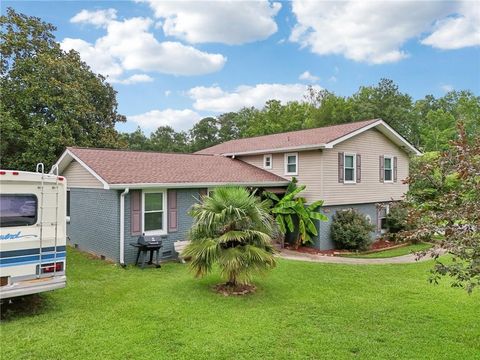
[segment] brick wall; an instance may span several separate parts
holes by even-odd
[[[105,256],[108,260],[118,261],[119,257],[119,193],[115,190],[73,188],[69,190],[70,192],[70,222],[67,227],[67,236],[69,237],[71,245],[77,245],[79,249],[101,256]]]

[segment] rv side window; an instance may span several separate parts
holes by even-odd
[[[37,219],[37,197],[32,194],[0,194],[0,227],[27,226],[36,224]]]
[[[66,216],[69,217],[70,217],[70,190],[67,190],[66,196],[67,194],[66,205]]]

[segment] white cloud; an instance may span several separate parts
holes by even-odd
[[[165,96],[167,97],[171,95],[171,90],[166,90],[164,93]]]
[[[192,125],[201,119],[201,116],[196,112],[190,109],[176,110],[178,109],[165,109],[163,110],[153,110],[142,114],[129,116],[127,117],[129,121],[133,121],[145,129],[150,130],[154,130],[160,126],[171,126],[177,131],[190,129]]]
[[[105,18],[106,35],[99,38],[93,44],[80,39],[73,39],[67,38],[62,41],[61,45],[64,50],[74,49],[78,51],[84,61],[91,66],[94,71],[116,79],[126,70],[132,70],[151,71],[176,75],[197,75],[215,72],[219,70],[224,66],[226,59],[223,55],[204,52],[193,47],[184,45],[178,42],[159,42],[149,30],[153,23],[152,19],[137,17],[118,21],[99,14],[98,18]],[[90,18],[83,15],[78,17],[81,12],[75,16],[76,22],[91,23]],[[95,12],[90,12],[91,17],[96,19]],[[100,19],[95,23],[101,23]]]
[[[90,24],[94,25],[98,27],[105,26],[111,21],[117,19],[117,14],[116,16],[117,10],[110,8],[108,9],[91,11],[84,9],[71,18],[69,22],[76,23],[81,23]]]
[[[300,80],[304,80],[310,82],[316,82],[320,80],[320,78],[319,77],[312,74],[308,71],[304,71],[299,77]]]
[[[448,84],[444,84],[442,85],[441,86],[441,90],[446,93],[447,93],[454,90],[454,87],[452,85]]]
[[[253,1],[212,1],[207,3],[199,1],[162,1],[148,0],[149,5],[154,11],[156,17],[162,19],[161,27],[166,35],[173,36],[191,43],[201,43],[214,42],[235,45],[265,39],[277,31],[277,26],[274,18],[282,6],[279,2],[271,2],[267,0]]]
[[[189,90],[188,94],[194,101],[193,107],[197,110],[220,112],[236,111],[243,107],[255,107],[262,108],[267,100],[275,99],[285,103],[286,102],[296,100],[302,100],[306,92],[307,88],[304,84],[258,84],[254,86],[240,86],[231,92],[225,91],[218,86],[206,87],[195,87]],[[314,86],[314,88],[320,90],[320,86]]]
[[[154,79],[148,75],[144,74],[135,74],[133,75],[121,80],[117,79],[110,80],[112,81],[110,82],[117,83],[127,85],[139,83],[152,82]]]
[[[422,40],[422,44],[442,49],[457,49],[465,47],[476,46],[480,46],[480,4],[476,1],[463,1],[460,6],[456,16],[440,20],[436,22],[434,32]]]
[[[337,2],[327,1],[305,1],[295,0],[292,5],[292,10],[298,20],[290,36],[291,41],[300,43],[302,47],[307,47],[316,54],[325,55],[333,54],[342,55],[351,60],[375,64],[396,62],[409,56],[401,47],[408,40],[418,36],[423,32],[429,30],[434,20],[450,14],[456,5],[452,2],[436,1],[346,1]]]

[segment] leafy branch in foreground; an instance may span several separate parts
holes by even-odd
[[[433,254],[436,261],[432,274],[431,281],[438,282],[440,276],[450,275],[454,280],[452,286],[463,287],[470,293],[475,287],[480,285],[480,138],[469,140],[464,127],[461,123],[458,127],[458,139],[452,142],[449,149],[434,157],[433,161],[423,162],[407,181],[413,187],[414,191],[410,191],[407,198],[410,205],[409,218],[410,223],[414,226],[414,230],[406,233],[407,237],[419,239],[430,239],[440,237],[439,245],[452,255],[452,262],[445,262],[439,258],[439,252]],[[422,184],[421,189],[417,184]]]

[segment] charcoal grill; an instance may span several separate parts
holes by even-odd
[[[148,235],[142,234],[138,239],[136,243],[130,243],[130,245],[137,248],[137,253],[135,265],[139,265],[140,256],[142,256],[141,261],[141,268],[144,269],[145,265],[148,254],[149,252],[149,260],[147,264],[153,265],[157,268],[161,267],[159,259],[159,252],[163,245],[162,237],[157,235]],[[155,252],[155,262],[152,260]]]

